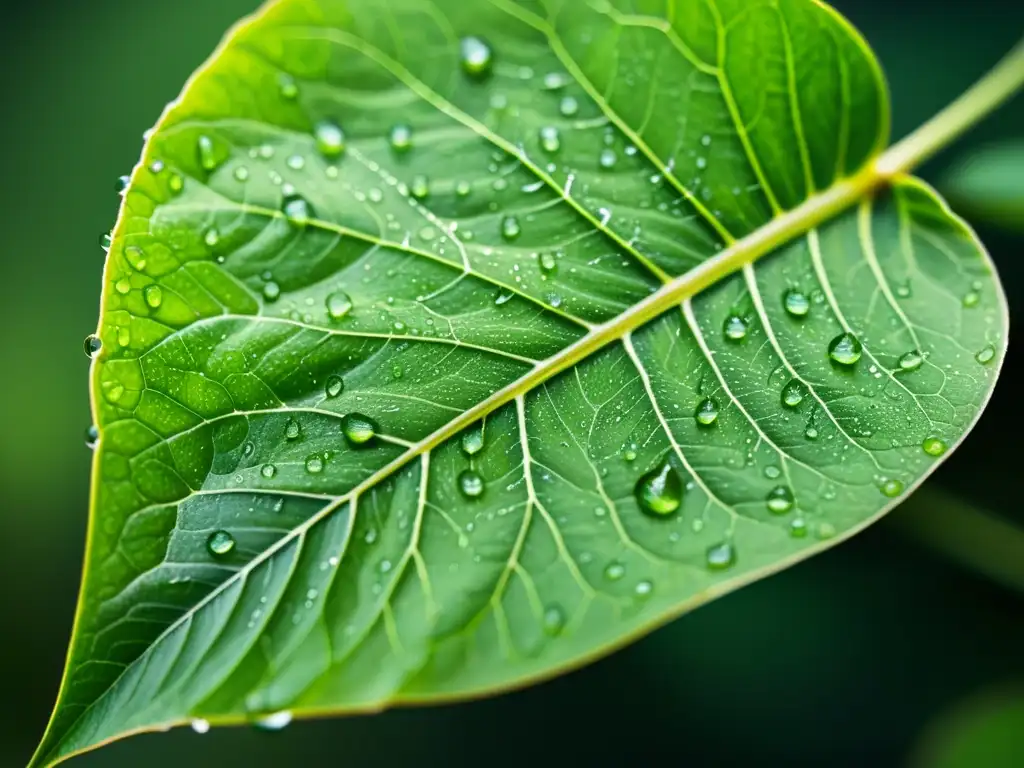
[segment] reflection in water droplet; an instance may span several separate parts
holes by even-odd
[[[207,542],[207,546],[210,553],[216,556],[224,556],[231,552],[235,546],[235,541],[231,534],[223,530],[218,530],[209,536]]]
[[[394,151],[399,153],[408,151],[412,146],[412,131],[411,127],[405,124],[396,124],[391,129],[389,135],[389,142],[391,147]]]
[[[577,114],[579,107],[577,99],[571,96],[566,96],[561,99],[559,106],[559,110],[562,116],[567,117],[571,117]]]
[[[503,218],[501,225],[501,232],[502,236],[505,240],[510,241],[517,239],[521,233],[520,225],[518,219],[514,216],[507,216]]]
[[[695,420],[700,424],[704,426],[710,426],[716,422],[719,414],[719,405],[713,398],[705,398],[698,406],[694,416]]]
[[[539,254],[538,255],[538,262],[541,272],[547,275],[553,274],[557,268],[556,254],[548,252],[544,252]]]
[[[367,444],[375,437],[378,429],[376,424],[373,420],[366,416],[358,413],[350,413],[343,417],[342,422],[342,430],[347,440],[353,445],[360,446]]]
[[[269,479],[273,478],[276,474],[277,470],[276,466],[272,464],[265,464],[261,469],[261,474],[264,478]]]
[[[900,495],[904,489],[903,483],[897,479],[887,478],[882,481],[879,488],[884,495],[890,498],[894,498]]]
[[[488,44],[478,37],[470,36],[462,39],[460,45],[461,66],[464,72],[474,78],[483,79],[490,73],[493,62],[493,54]]]
[[[318,455],[315,454],[308,456],[305,462],[305,468],[308,473],[313,474],[318,474],[322,472],[324,468],[324,460]]]
[[[962,301],[963,307],[968,308],[976,307],[980,301],[980,295],[976,290],[971,290],[963,296]]]
[[[560,148],[560,140],[557,128],[550,126],[543,126],[539,132],[540,144],[543,150],[548,153],[556,153]]]
[[[914,371],[920,368],[924,361],[924,357],[918,350],[913,350],[902,355],[899,359],[898,363],[901,370],[906,371]]]
[[[830,343],[828,349],[829,357],[835,362],[844,366],[851,366],[861,359],[862,353],[862,344],[853,333],[844,333],[834,338]]]
[[[342,392],[344,388],[343,379],[337,375],[331,375],[326,379],[325,386],[325,393],[328,398],[334,398],[339,396]]]
[[[424,175],[416,175],[413,179],[409,189],[412,196],[419,200],[426,199],[430,193],[429,179]]]
[[[772,489],[768,494],[766,498],[766,504],[770,512],[774,514],[784,514],[788,512],[792,509],[794,502],[792,491],[788,487],[779,485]]]
[[[784,406],[791,408],[796,408],[804,399],[806,392],[805,385],[800,381],[796,379],[791,379],[783,388],[781,396],[781,401]]]
[[[261,730],[272,731],[278,731],[286,727],[292,720],[292,713],[289,711],[283,711],[264,716],[255,720],[254,725]]]
[[[155,284],[150,284],[145,287],[143,291],[144,300],[149,307],[153,309],[159,308],[162,302],[162,290],[160,286]]]
[[[661,518],[669,516],[678,510],[681,504],[683,492],[682,484],[677,472],[670,462],[666,460],[660,467],[642,476],[635,485],[634,490],[635,497],[642,511],[652,517]]]
[[[991,345],[987,345],[975,355],[975,359],[981,364],[986,365],[994,360],[996,353],[995,348]]]
[[[292,194],[284,198],[282,208],[284,214],[289,222],[293,225],[299,227],[303,227],[308,224],[314,215],[312,208],[306,200],[297,194]]]
[[[85,443],[88,449],[95,449],[99,440],[99,432],[96,425],[92,425],[85,431]]]
[[[807,526],[806,521],[802,518],[798,517],[791,520],[789,528],[790,536],[794,538],[804,538],[807,534]]]
[[[726,541],[711,546],[706,551],[706,563],[708,568],[712,570],[725,570],[732,566],[735,562],[735,549],[731,542]]]
[[[207,171],[212,171],[217,167],[218,163],[214,145],[212,140],[209,136],[203,135],[199,135],[197,142],[197,152],[201,167]]]
[[[285,437],[289,440],[295,440],[301,435],[301,425],[294,419],[290,417],[286,424],[285,431]]]
[[[599,155],[599,165],[601,169],[610,170],[617,164],[618,157],[615,151],[610,148],[604,148]]]
[[[634,592],[638,597],[648,597],[653,591],[653,582],[646,580],[642,580],[635,585]]]
[[[264,299],[270,302],[274,302],[280,297],[281,291],[280,285],[271,279],[264,284],[262,292]]]
[[[733,341],[739,341],[744,339],[748,332],[748,323],[746,319],[738,315],[729,315],[723,326],[723,331],[726,338]]]
[[[348,295],[341,291],[335,291],[326,297],[325,303],[329,318],[333,321],[339,321],[349,314],[353,307],[353,303]]]
[[[204,734],[210,731],[210,723],[205,719],[192,719],[190,724],[193,731],[198,734]]]
[[[802,318],[807,316],[811,307],[811,303],[809,297],[802,292],[796,289],[790,289],[784,294],[783,301],[785,309],[790,316],[797,318]]]
[[[948,447],[946,443],[938,437],[933,436],[925,439],[922,443],[922,448],[926,454],[936,457],[941,456],[947,451]]]
[[[461,447],[463,452],[468,456],[473,456],[479,453],[484,448],[485,440],[482,425],[478,425],[469,429],[463,433],[461,440]]]
[[[627,571],[625,567],[621,562],[613,561],[608,564],[604,570],[604,577],[609,581],[618,581],[622,579]]]
[[[84,349],[85,353],[88,357],[93,358],[102,350],[102,343],[98,335],[92,334],[85,338],[84,345]]]
[[[478,498],[484,493],[485,485],[483,478],[478,473],[471,469],[467,469],[460,473],[458,477],[458,486],[463,495],[469,498]]]
[[[328,158],[336,158],[343,154],[345,147],[345,135],[341,128],[336,124],[330,121],[322,121],[317,124],[314,130],[317,147],[321,154]]]

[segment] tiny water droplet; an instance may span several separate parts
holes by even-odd
[[[85,443],[88,449],[95,449],[99,440],[99,431],[96,425],[92,425],[85,431]]]
[[[428,197],[430,192],[429,181],[425,175],[418,175],[414,177],[410,186],[410,192],[412,196],[419,200],[422,200]]]
[[[503,238],[507,241],[511,241],[517,239],[521,233],[520,225],[518,219],[514,216],[507,216],[503,218],[501,225],[501,233]]]
[[[461,439],[461,447],[463,452],[468,456],[474,456],[483,450],[485,443],[482,426],[478,425],[464,432]]]
[[[899,359],[898,363],[901,370],[910,372],[920,368],[924,361],[924,357],[918,350],[912,350],[902,355]]]
[[[85,354],[90,358],[94,358],[102,349],[102,342],[98,336],[93,333],[85,338],[84,345]]]
[[[706,551],[705,555],[707,567],[712,570],[724,570],[729,568],[736,562],[735,549],[731,542],[726,541],[711,546]]]
[[[579,105],[577,99],[571,96],[566,96],[561,99],[559,106],[560,114],[565,117],[570,117],[574,116],[578,113]]]
[[[336,291],[329,294],[325,300],[325,304],[329,318],[333,321],[338,321],[347,316],[353,307],[353,303],[350,297],[345,293],[341,291]]]
[[[305,462],[305,468],[308,473],[313,474],[318,474],[322,472],[325,466],[322,457],[316,454],[308,456]]]
[[[254,721],[254,725],[261,730],[270,731],[280,731],[292,722],[292,713],[289,711],[282,711],[258,718]]]
[[[565,622],[565,614],[559,606],[550,606],[544,611],[543,618],[543,629],[545,633],[550,636],[557,636],[563,630]]]
[[[197,152],[201,167],[207,171],[212,171],[217,167],[218,163],[214,144],[211,138],[205,135],[199,135],[197,142]]]
[[[465,197],[469,195],[472,191],[472,187],[469,181],[461,180],[457,182],[456,188],[456,192],[457,196],[461,197]]]
[[[127,189],[130,183],[130,176],[124,175],[118,177],[115,186],[115,191],[119,194],[123,194]]]
[[[295,440],[301,435],[301,426],[295,419],[289,418],[285,428],[285,437],[289,440]]]
[[[366,416],[358,413],[350,413],[343,417],[342,422],[342,430],[347,440],[353,445],[360,446],[367,444],[375,437],[378,429],[377,425],[373,420]]]
[[[493,62],[493,54],[489,45],[480,38],[473,36],[462,38],[460,45],[461,66],[464,72],[475,79],[482,79],[489,76]]]
[[[817,428],[810,424],[805,431],[805,437],[810,440],[816,440],[819,435]]]
[[[458,477],[458,486],[463,495],[469,498],[478,498],[484,493],[485,485],[483,478],[478,473],[471,469],[467,469],[460,473]]]
[[[843,333],[836,337],[830,342],[828,350],[829,357],[835,362],[843,366],[851,366],[858,362],[862,355],[862,344],[853,333]]]
[[[264,299],[270,302],[276,301],[280,297],[281,291],[279,284],[271,280],[264,284],[262,292]]]
[[[811,307],[811,303],[809,297],[802,292],[796,289],[790,289],[784,294],[783,299],[784,308],[789,315],[796,318],[802,318],[807,316]]]
[[[99,239],[99,243],[104,251],[109,251],[112,243],[112,238],[110,232],[105,232],[100,235]]]
[[[976,307],[979,303],[981,298],[979,292],[972,290],[963,296],[962,301],[963,307],[968,308]]]
[[[314,134],[318,150],[326,158],[336,158],[342,155],[345,149],[345,135],[342,129],[336,123],[329,121],[321,121],[315,126]]]
[[[713,398],[705,398],[698,406],[694,416],[695,420],[700,424],[704,426],[711,426],[716,422],[719,414],[719,405]]]
[[[543,150],[548,153],[554,153],[559,151],[560,147],[560,140],[557,128],[550,126],[544,126],[539,130],[540,143]]]
[[[791,379],[783,388],[781,395],[781,401],[784,406],[791,408],[796,408],[804,399],[806,392],[805,385],[800,381],[796,379]]]
[[[514,292],[509,289],[501,289],[495,299],[495,305],[500,306],[510,301],[515,296]]]
[[[389,143],[393,151],[400,153],[408,151],[412,146],[412,140],[413,136],[411,126],[404,124],[396,124],[391,129],[389,133]]]
[[[168,179],[168,188],[172,194],[178,194],[183,190],[184,184],[184,179],[179,173],[172,173]]]
[[[738,341],[742,340],[746,337],[748,330],[748,323],[746,319],[738,315],[729,315],[723,326],[723,331],[726,338],[733,341]]]
[[[234,177],[237,181],[242,182],[248,180],[250,174],[248,168],[245,166],[239,166],[234,169],[233,174]]]
[[[681,504],[683,492],[682,484],[676,469],[666,459],[660,467],[642,476],[637,482],[634,489],[634,494],[641,510],[647,515],[658,518],[665,518],[678,510]]]
[[[634,592],[638,597],[648,597],[653,591],[653,582],[646,580],[642,580],[635,585]]]
[[[624,446],[622,452],[623,457],[625,461],[630,462],[634,461],[637,457],[638,453],[638,449],[636,443],[631,443]]]
[[[608,564],[604,570],[604,577],[609,581],[619,581],[625,576],[626,570],[625,566],[621,562],[613,561]]]
[[[608,170],[614,168],[617,163],[618,157],[616,152],[610,148],[604,148],[599,155],[599,165],[601,169]]]
[[[288,100],[294,100],[298,94],[298,87],[294,79],[286,73],[281,73],[278,78],[279,91],[282,97]]]
[[[903,483],[897,479],[887,478],[882,481],[880,485],[881,492],[887,497],[894,498],[900,495],[904,489]]]
[[[922,443],[922,448],[926,454],[935,457],[942,456],[948,449],[947,444],[940,438],[933,436],[925,439]]]
[[[554,253],[546,252],[538,254],[538,262],[541,272],[547,275],[553,274],[557,268],[557,261]]]
[[[218,530],[210,535],[207,541],[207,546],[210,553],[216,556],[224,556],[231,552],[235,546],[235,541],[232,535],[226,531],[222,530]]]
[[[193,731],[198,734],[204,734],[210,731],[210,724],[207,720],[198,718],[196,719],[192,719],[190,724]]]
[[[343,392],[344,386],[343,379],[337,375],[330,375],[325,382],[325,393],[328,398],[336,398]]]
[[[794,500],[792,492],[788,487],[779,485],[772,489],[768,494],[766,498],[766,504],[770,512],[781,515],[790,511],[794,504]]]
[[[821,522],[817,527],[816,533],[819,539],[829,539],[835,536],[837,531],[834,525],[828,522]]]
[[[807,526],[806,521],[802,518],[798,517],[791,520],[789,528],[790,536],[794,538],[804,538],[807,534]]]
[[[994,360],[996,353],[995,348],[991,345],[987,345],[975,355],[975,359],[981,364],[986,365]]]
[[[283,201],[282,210],[289,223],[298,227],[305,227],[314,216],[312,208],[308,202],[302,197],[296,194],[292,194],[285,197]]]

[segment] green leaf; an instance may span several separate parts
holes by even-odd
[[[975,151],[960,159],[952,168],[945,179],[942,188],[952,201],[969,216],[980,221],[987,221],[1014,231],[1024,232],[1024,141],[1009,141],[991,145]]]
[[[408,0],[278,0],[238,27],[159,121],[130,180],[108,257],[92,393],[99,433],[86,570],[66,675],[56,710],[33,764],[46,764],[128,733],[205,719],[216,724],[339,712],[483,695],[548,677],[601,655],[687,610],[802,559],[864,528],[915,487],[966,434],[990,393],[1005,350],[1006,306],[992,265],[969,229],[922,182],[898,174],[914,147],[878,159],[888,130],[888,99],[876,61],[845,20],[812,0],[636,2]]]

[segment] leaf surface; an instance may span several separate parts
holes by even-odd
[[[45,764],[130,732],[204,719],[216,724],[468,697],[521,685],[583,663],[718,595],[787,566],[865,527],[919,483],[972,426],[991,390],[1005,347],[1006,311],[994,268],[972,234],[923,183],[903,176],[883,189],[872,163],[886,142],[889,103],[877,64],[858,36],[832,10],[811,1],[279,0],[236,28],[157,124],[127,190],[106,267],[93,400],[99,433],[86,572],[64,687],[36,763]]]

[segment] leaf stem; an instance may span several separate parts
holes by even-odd
[[[888,178],[905,172],[918,165],[944,147],[1010,98],[1024,85],[1024,39],[1022,39],[1002,60],[968,90],[920,127],[892,146],[878,158],[874,165],[875,170],[882,178]]]

